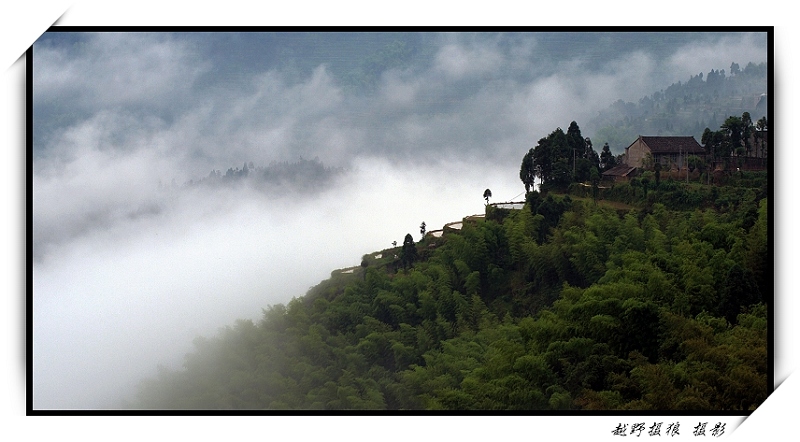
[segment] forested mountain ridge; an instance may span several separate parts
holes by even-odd
[[[295,162],[273,162],[266,166],[258,166],[251,162],[244,162],[243,167],[230,167],[224,174],[219,170],[214,169],[205,177],[196,180],[192,179],[184,183],[182,187],[187,188],[204,186],[209,187],[230,186],[246,182],[263,191],[270,191],[290,189],[308,192],[314,190],[332,186],[340,176],[346,173],[346,168],[325,166],[317,157],[310,161],[301,157]]]
[[[486,220],[465,219],[463,228],[413,243],[413,258],[407,245],[382,251],[380,260],[365,254],[361,270],[348,275],[337,272],[303,296],[265,310],[262,321],[240,321],[211,338],[198,338],[181,371],[161,369],[158,378],[144,381],[130,408],[182,409],[347,410],[753,410],[768,396],[767,311],[770,290],[767,173],[746,173],[731,177],[724,187],[664,182],[645,193],[625,183],[614,190],[639,209],[617,210],[585,200],[530,191],[523,210],[488,209]],[[682,200],[680,211],[658,201],[660,196]]]
[[[618,100],[587,122],[587,132],[593,133],[593,139],[599,146],[608,142],[613,152],[619,153],[640,135],[692,135],[699,141],[705,128],[720,127],[729,116],[750,113],[755,120],[765,117],[769,118],[767,100],[767,81],[768,75],[766,63],[749,63],[742,68],[737,63],[732,62],[727,74],[725,69],[712,69],[704,75],[701,71],[684,82],[680,81],[641,99],[636,103]]]

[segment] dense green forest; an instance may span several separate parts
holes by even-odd
[[[446,229],[441,238],[428,235],[415,243],[408,234],[403,245],[364,256],[361,267],[351,274],[337,271],[302,297],[265,309],[261,321],[240,320],[211,337],[198,337],[181,370],[160,369],[157,377],[141,382],[137,397],[126,405],[132,409],[407,410],[753,410],[768,396],[767,303],[772,297],[768,226],[769,184],[767,172],[733,173],[718,184],[662,180],[643,187],[640,183],[621,183],[599,195],[579,185],[540,193],[529,188],[523,210],[503,210],[487,205],[486,218],[465,218],[462,229]]]

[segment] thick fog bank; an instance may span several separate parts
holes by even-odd
[[[196,335],[208,336],[239,318],[259,320],[263,308],[303,295],[310,287],[329,277],[332,270],[360,264],[361,255],[391,247],[392,240],[401,243],[407,232],[419,240],[419,224],[425,220],[429,231],[483,210],[483,189],[491,188],[495,196],[512,198],[523,190],[514,172],[461,162],[437,167],[399,168],[384,159],[361,160],[339,186],[316,195],[288,195],[272,198],[246,187],[227,189],[186,189],[171,197],[171,204],[146,219],[123,219],[107,230],[97,230],[61,244],[34,268],[34,408],[87,408],[115,406],[121,397],[130,397],[137,380],[154,373],[158,363],[177,369]]]

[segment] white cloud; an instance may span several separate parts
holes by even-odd
[[[135,105],[162,109],[178,105],[189,98],[190,88],[194,80],[209,67],[208,62],[199,58],[186,44],[171,39],[168,34],[148,33],[88,33],[85,43],[72,49],[71,55],[66,55],[62,49],[45,46],[36,48],[34,71],[38,97],[63,96],[69,99],[69,105],[81,108],[93,108],[99,103],[107,107],[126,105]]]
[[[409,78],[397,70],[390,70],[382,76],[381,101],[387,106],[398,107],[402,109],[410,109],[419,98],[421,85],[417,78]]]
[[[467,46],[459,44],[447,44],[440,49],[436,56],[435,65],[435,70],[455,80],[496,73],[501,69],[504,61],[504,57],[489,46],[476,44]]]

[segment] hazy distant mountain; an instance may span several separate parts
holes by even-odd
[[[753,122],[767,115],[767,71],[765,63],[758,64],[750,63],[742,68],[733,62],[729,71],[711,69],[707,74],[699,73],[684,82],[680,81],[641,99],[637,103],[617,101],[601,112],[586,125],[588,133],[594,133],[592,140],[597,145],[608,143],[613,152],[620,153],[639,135],[692,135],[699,141],[705,128],[717,130],[728,116],[740,116],[745,112],[749,112]]]
[[[230,167],[224,172],[217,170],[212,170],[208,176],[197,180],[193,179],[185,183],[186,187],[205,186],[229,186],[243,183],[247,183],[260,190],[273,193],[290,191],[309,192],[330,187],[335,183],[336,178],[345,173],[345,168],[326,167],[318,158],[308,160],[301,158],[295,162],[274,162],[267,166],[257,166],[250,162],[245,162],[242,167]]]

